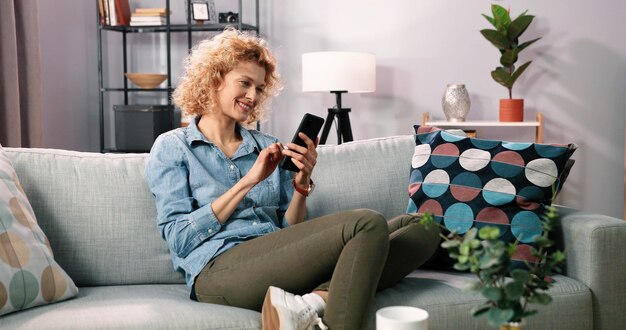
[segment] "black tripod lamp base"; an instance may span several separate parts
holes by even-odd
[[[351,126],[349,118],[349,113],[352,109],[343,109],[329,108],[327,117],[324,126],[320,140],[320,144],[325,144],[332,124],[336,115],[337,119],[337,132],[338,144],[342,144],[342,142],[348,142],[353,141]]]
[[[333,108],[329,108],[327,118],[325,122],[320,140],[320,144],[325,144],[331,127],[335,117],[337,117],[337,131],[338,145],[344,142],[348,142],[353,141],[353,137],[349,117],[349,113],[351,109],[341,107],[341,94],[347,91],[331,91],[337,95],[336,96],[337,105]]]

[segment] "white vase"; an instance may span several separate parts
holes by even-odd
[[[448,84],[446,89],[442,98],[442,103],[443,111],[448,121],[455,122],[463,122],[470,109],[471,102],[467,91],[464,84]]]

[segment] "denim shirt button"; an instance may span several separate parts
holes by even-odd
[[[232,169],[233,171],[235,167],[232,163],[230,166],[231,171]]]
[[[208,233],[210,234],[214,231],[212,229],[208,229]]]
[[[257,225],[257,222],[255,221],[254,220],[253,225]]]

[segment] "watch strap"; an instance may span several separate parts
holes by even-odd
[[[296,178],[292,179],[292,184],[295,190],[302,195],[306,197],[308,197],[312,190],[312,188],[314,184],[312,179],[310,179],[309,185],[307,188],[303,188],[297,185],[295,179]]]

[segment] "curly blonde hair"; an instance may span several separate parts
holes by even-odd
[[[172,96],[174,104],[181,108],[187,115],[200,115],[213,111],[217,106],[217,91],[226,74],[232,70],[241,62],[250,61],[259,65],[265,69],[265,84],[264,91],[260,96],[257,104],[243,124],[249,128],[258,121],[266,118],[268,114],[267,107],[272,96],[277,95],[281,88],[280,76],[276,69],[276,60],[263,39],[249,34],[243,33],[233,28],[227,28],[226,30],[210,39],[203,40],[194,47],[184,61],[185,73],[180,79],[177,87]]]

